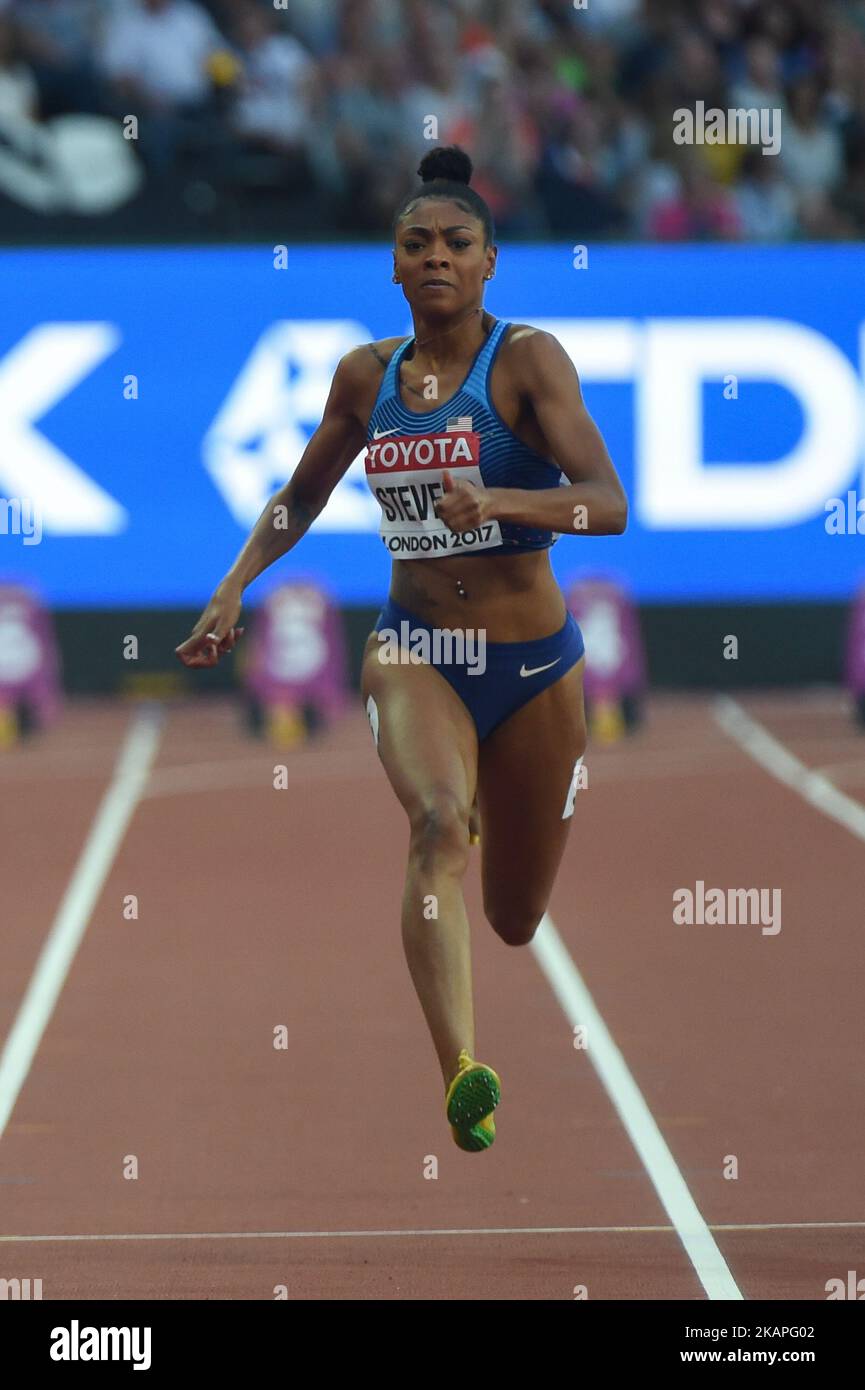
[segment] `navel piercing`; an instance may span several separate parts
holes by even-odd
[[[467,598],[467,594],[462,584],[461,579],[456,579],[456,583],[458,596],[463,598]]]

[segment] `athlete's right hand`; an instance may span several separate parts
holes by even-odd
[[[211,599],[188,639],[176,648],[176,654],[187,667],[211,667],[216,665],[220,655],[231,651],[245,631],[243,627],[236,626],[241,610],[241,593],[240,589],[220,587]]]

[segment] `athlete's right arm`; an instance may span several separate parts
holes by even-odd
[[[291,479],[271,498],[230,570],[217,587],[189,638],[175,649],[180,660],[189,667],[209,667],[215,665],[220,654],[232,650],[244,629],[236,627],[240,613],[243,592],[254,579],[297,543],[326,504],[330,494],[364,444],[366,435],[365,408],[367,415],[372,403],[369,349],[359,348],[345,355],[337,367],[320,425],[311,437]]]

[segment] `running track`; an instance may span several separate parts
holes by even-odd
[[[865,740],[852,729],[841,694],[828,690],[720,702],[700,696],[654,697],[649,726],[615,749],[590,748],[572,836],[537,950],[506,948],[482,919],[477,864],[469,872],[479,1053],[503,1074],[496,1147],[478,1157],[458,1152],[444,1123],[438,1070],[401,953],[398,922],[406,832],[359,708],[312,747],[281,755],[243,737],[230,702],[175,705],[157,722],[146,707],[94,701],[72,705],[60,729],[3,757],[0,773],[6,820],[0,1013],[0,1277],[42,1278],[44,1299],[272,1298],[281,1284],[293,1299],[573,1299],[579,1285],[591,1299],[826,1299],[825,1281],[865,1267],[865,1214],[860,1143],[865,802]],[[675,926],[672,893],[701,879],[708,887],[781,888],[783,929],[772,937],[755,925]],[[288,765],[289,788],[273,789],[273,764]],[[124,898],[138,895],[138,920],[124,919]],[[587,1024],[587,1048],[574,1048],[574,1024]],[[732,1154],[739,1177],[722,1176]],[[131,1155],[139,1177],[123,1177]],[[272,1046],[281,1025],[289,1045]]]

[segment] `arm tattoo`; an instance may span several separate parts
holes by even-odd
[[[375,344],[371,343],[367,345],[372,354],[381,365],[386,368],[389,363],[389,359],[385,359],[378,350]]]
[[[300,531],[305,532],[311,524],[314,519],[313,511],[296,498],[292,498],[291,509],[291,513],[292,519]]]

